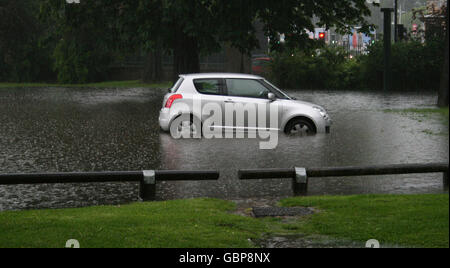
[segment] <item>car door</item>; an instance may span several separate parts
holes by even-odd
[[[224,85],[224,80],[220,78],[204,78],[200,79],[194,79],[193,81],[196,91],[200,94],[199,96],[201,99],[201,107],[202,117],[201,121],[206,124],[211,126],[213,129],[216,128],[222,129],[224,125],[224,117],[223,113],[225,96]],[[211,120],[214,115],[220,117],[220,120]]]
[[[251,130],[275,128],[277,129],[279,126],[278,122],[274,122],[275,118],[271,120],[271,112],[276,110],[277,114],[276,118],[278,121],[281,110],[278,101],[272,101],[268,99],[268,94],[272,91],[260,81],[255,79],[227,78],[225,81],[225,89],[227,94],[225,101],[224,110],[226,114],[225,125],[226,128],[231,128],[238,131],[242,130],[246,131]],[[271,121],[276,124],[277,125],[270,125]],[[231,120],[231,113],[233,116],[233,120]],[[266,118],[259,118],[262,116]]]

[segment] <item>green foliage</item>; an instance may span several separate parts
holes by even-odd
[[[51,63],[49,55],[49,49],[39,42],[40,36],[44,31],[44,27],[37,19],[38,2],[31,0],[0,0],[0,81],[21,82],[35,81],[39,79],[44,80],[50,79],[52,75],[51,68]]]
[[[56,47],[53,55],[55,60],[54,64],[54,68],[57,73],[58,82],[71,84],[76,83],[85,83],[99,81],[104,81],[107,77],[107,72],[109,65],[111,62],[111,57],[108,52],[93,48],[91,44],[85,44],[78,45],[74,42],[69,42],[65,40],[61,40]]]
[[[127,36],[129,40],[146,43],[150,48],[162,40],[167,50],[173,50],[183,35],[195,39],[200,51],[214,51],[221,47],[221,42],[227,42],[238,49],[243,53],[250,53],[257,45],[255,34],[255,20],[261,21],[264,25],[265,34],[271,39],[273,48],[277,48],[277,40],[279,33],[287,33],[286,42],[291,43],[308,39],[307,30],[313,30],[315,26],[335,27],[342,31],[348,30],[350,25],[363,25],[362,30],[367,31],[371,26],[366,21],[364,17],[370,15],[370,11],[366,5],[365,0],[348,0],[334,1],[318,0],[314,1],[296,0],[281,0],[281,2],[275,2],[271,0],[224,1],[204,0],[185,1],[175,0],[155,0],[151,1],[141,0],[133,2],[116,0],[115,2],[121,2],[120,18],[123,22],[124,29],[132,29],[139,34],[135,36]],[[312,21],[315,16],[315,23]]]
[[[392,88],[396,90],[437,90],[439,87],[440,75],[442,70],[444,46],[443,41],[430,41],[424,44],[415,41],[409,42],[400,42],[392,45]],[[364,79],[367,88],[374,89],[383,89],[383,72],[384,68],[383,61],[383,44],[379,42],[369,47],[369,55],[361,57],[361,64],[362,79]]]
[[[335,82],[336,87],[333,88],[338,89],[364,89],[366,88],[361,68],[363,68],[361,63],[361,59],[357,57],[353,59],[346,59],[342,65],[336,67],[336,71],[338,74],[337,79]]]
[[[340,48],[325,47],[315,50],[306,52],[298,50],[291,52],[275,53],[271,68],[271,77],[275,83],[281,87],[287,88],[330,89],[338,88],[344,72],[343,66],[347,65],[346,60],[346,54],[344,50]]]
[[[369,26],[364,17],[371,14],[364,0],[343,0],[339,1],[317,0],[313,1],[299,0],[246,0],[221,1],[213,0],[138,0],[134,1],[110,0],[82,1],[78,4],[70,4],[62,0],[44,0],[40,1],[26,0],[0,0],[0,31],[2,38],[0,42],[0,79],[11,81],[38,80],[47,74],[51,62],[59,82],[66,83],[82,83],[101,80],[107,78],[107,68],[117,55],[122,55],[127,52],[141,50],[148,52],[157,50],[174,55],[174,72],[192,72],[199,71],[199,56],[214,53],[228,44],[242,52],[248,54],[258,46],[255,27],[256,19],[265,25],[263,29],[265,33],[272,41],[272,49],[279,49],[277,41],[279,33],[286,33],[286,41],[292,49],[302,42],[309,40],[306,31],[314,29],[314,24],[326,27],[335,27],[339,30],[346,31],[350,25],[362,25],[362,30],[367,30]],[[39,21],[32,11],[40,10]]]
[[[311,1],[299,0],[282,0],[278,1],[268,0],[255,0],[254,7],[257,11],[257,16],[265,25],[264,29],[266,35],[271,39],[272,51],[280,49],[280,45],[277,41],[280,33],[286,33],[286,46],[294,48],[309,42],[307,31],[314,31],[315,27],[335,28],[340,32],[349,32],[353,25],[361,25],[361,31],[368,33],[372,26],[365,19],[371,15],[369,7],[364,0],[342,0],[338,1],[320,0]]]
[[[54,0],[46,0],[41,3],[41,10],[40,15],[41,21],[53,26],[49,27],[50,33],[47,37],[46,41],[56,43],[52,56],[54,60],[53,68],[57,75],[58,82],[63,83],[83,83],[99,81],[107,79],[107,70],[114,58],[114,53],[117,46],[115,16],[117,9],[113,4],[118,1],[82,1],[78,4],[68,4],[64,1]]]
[[[383,89],[383,73],[384,69],[383,54],[383,46],[382,41],[369,46],[368,54],[349,59],[346,52],[339,48],[324,47],[314,52],[301,52],[297,51],[274,54],[271,76],[276,83],[282,87],[289,88],[328,89],[364,89],[379,90]],[[414,41],[409,42],[400,42],[392,45],[392,89],[397,90],[435,90],[439,88],[440,75],[443,61],[443,41],[430,41],[424,44]]]
[[[175,72],[194,72],[199,70],[198,57],[219,50],[225,43],[237,49],[242,53],[248,54],[258,46],[256,37],[255,23],[256,19],[265,25],[263,30],[272,42],[272,49],[277,51],[280,47],[277,42],[280,33],[286,33],[286,41],[292,47],[308,39],[307,31],[314,28],[313,18],[316,18],[316,25],[330,27],[336,27],[344,32],[350,25],[363,25],[362,29],[366,30],[370,27],[364,17],[371,14],[364,0],[350,0],[332,1],[318,0],[314,1],[296,0],[284,0],[280,1],[264,0],[240,0],[226,1],[204,0],[185,1],[175,0],[155,0],[151,1],[139,0],[139,1],[123,3],[120,19],[124,21],[121,25],[137,33],[136,37],[127,35],[127,39],[135,46],[140,43],[147,49],[163,49],[169,53],[173,53]],[[130,31],[125,29],[125,33]]]

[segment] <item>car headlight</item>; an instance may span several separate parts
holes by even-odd
[[[314,106],[313,109],[320,113],[321,116],[325,119],[329,118],[328,117],[328,114],[327,113],[323,108],[316,106]]]

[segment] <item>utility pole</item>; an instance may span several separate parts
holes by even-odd
[[[395,0],[394,3],[394,42],[396,43],[398,40],[398,0]]]
[[[392,21],[391,18],[391,14],[394,10],[391,8],[382,8],[381,10],[384,14],[384,32],[383,34],[384,42],[384,91],[386,92],[390,90],[391,84],[391,25]]]

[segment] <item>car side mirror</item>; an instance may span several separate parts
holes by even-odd
[[[276,99],[276,97],[274,93],[268,93],[268,99],[271,101],[275,101]]]

